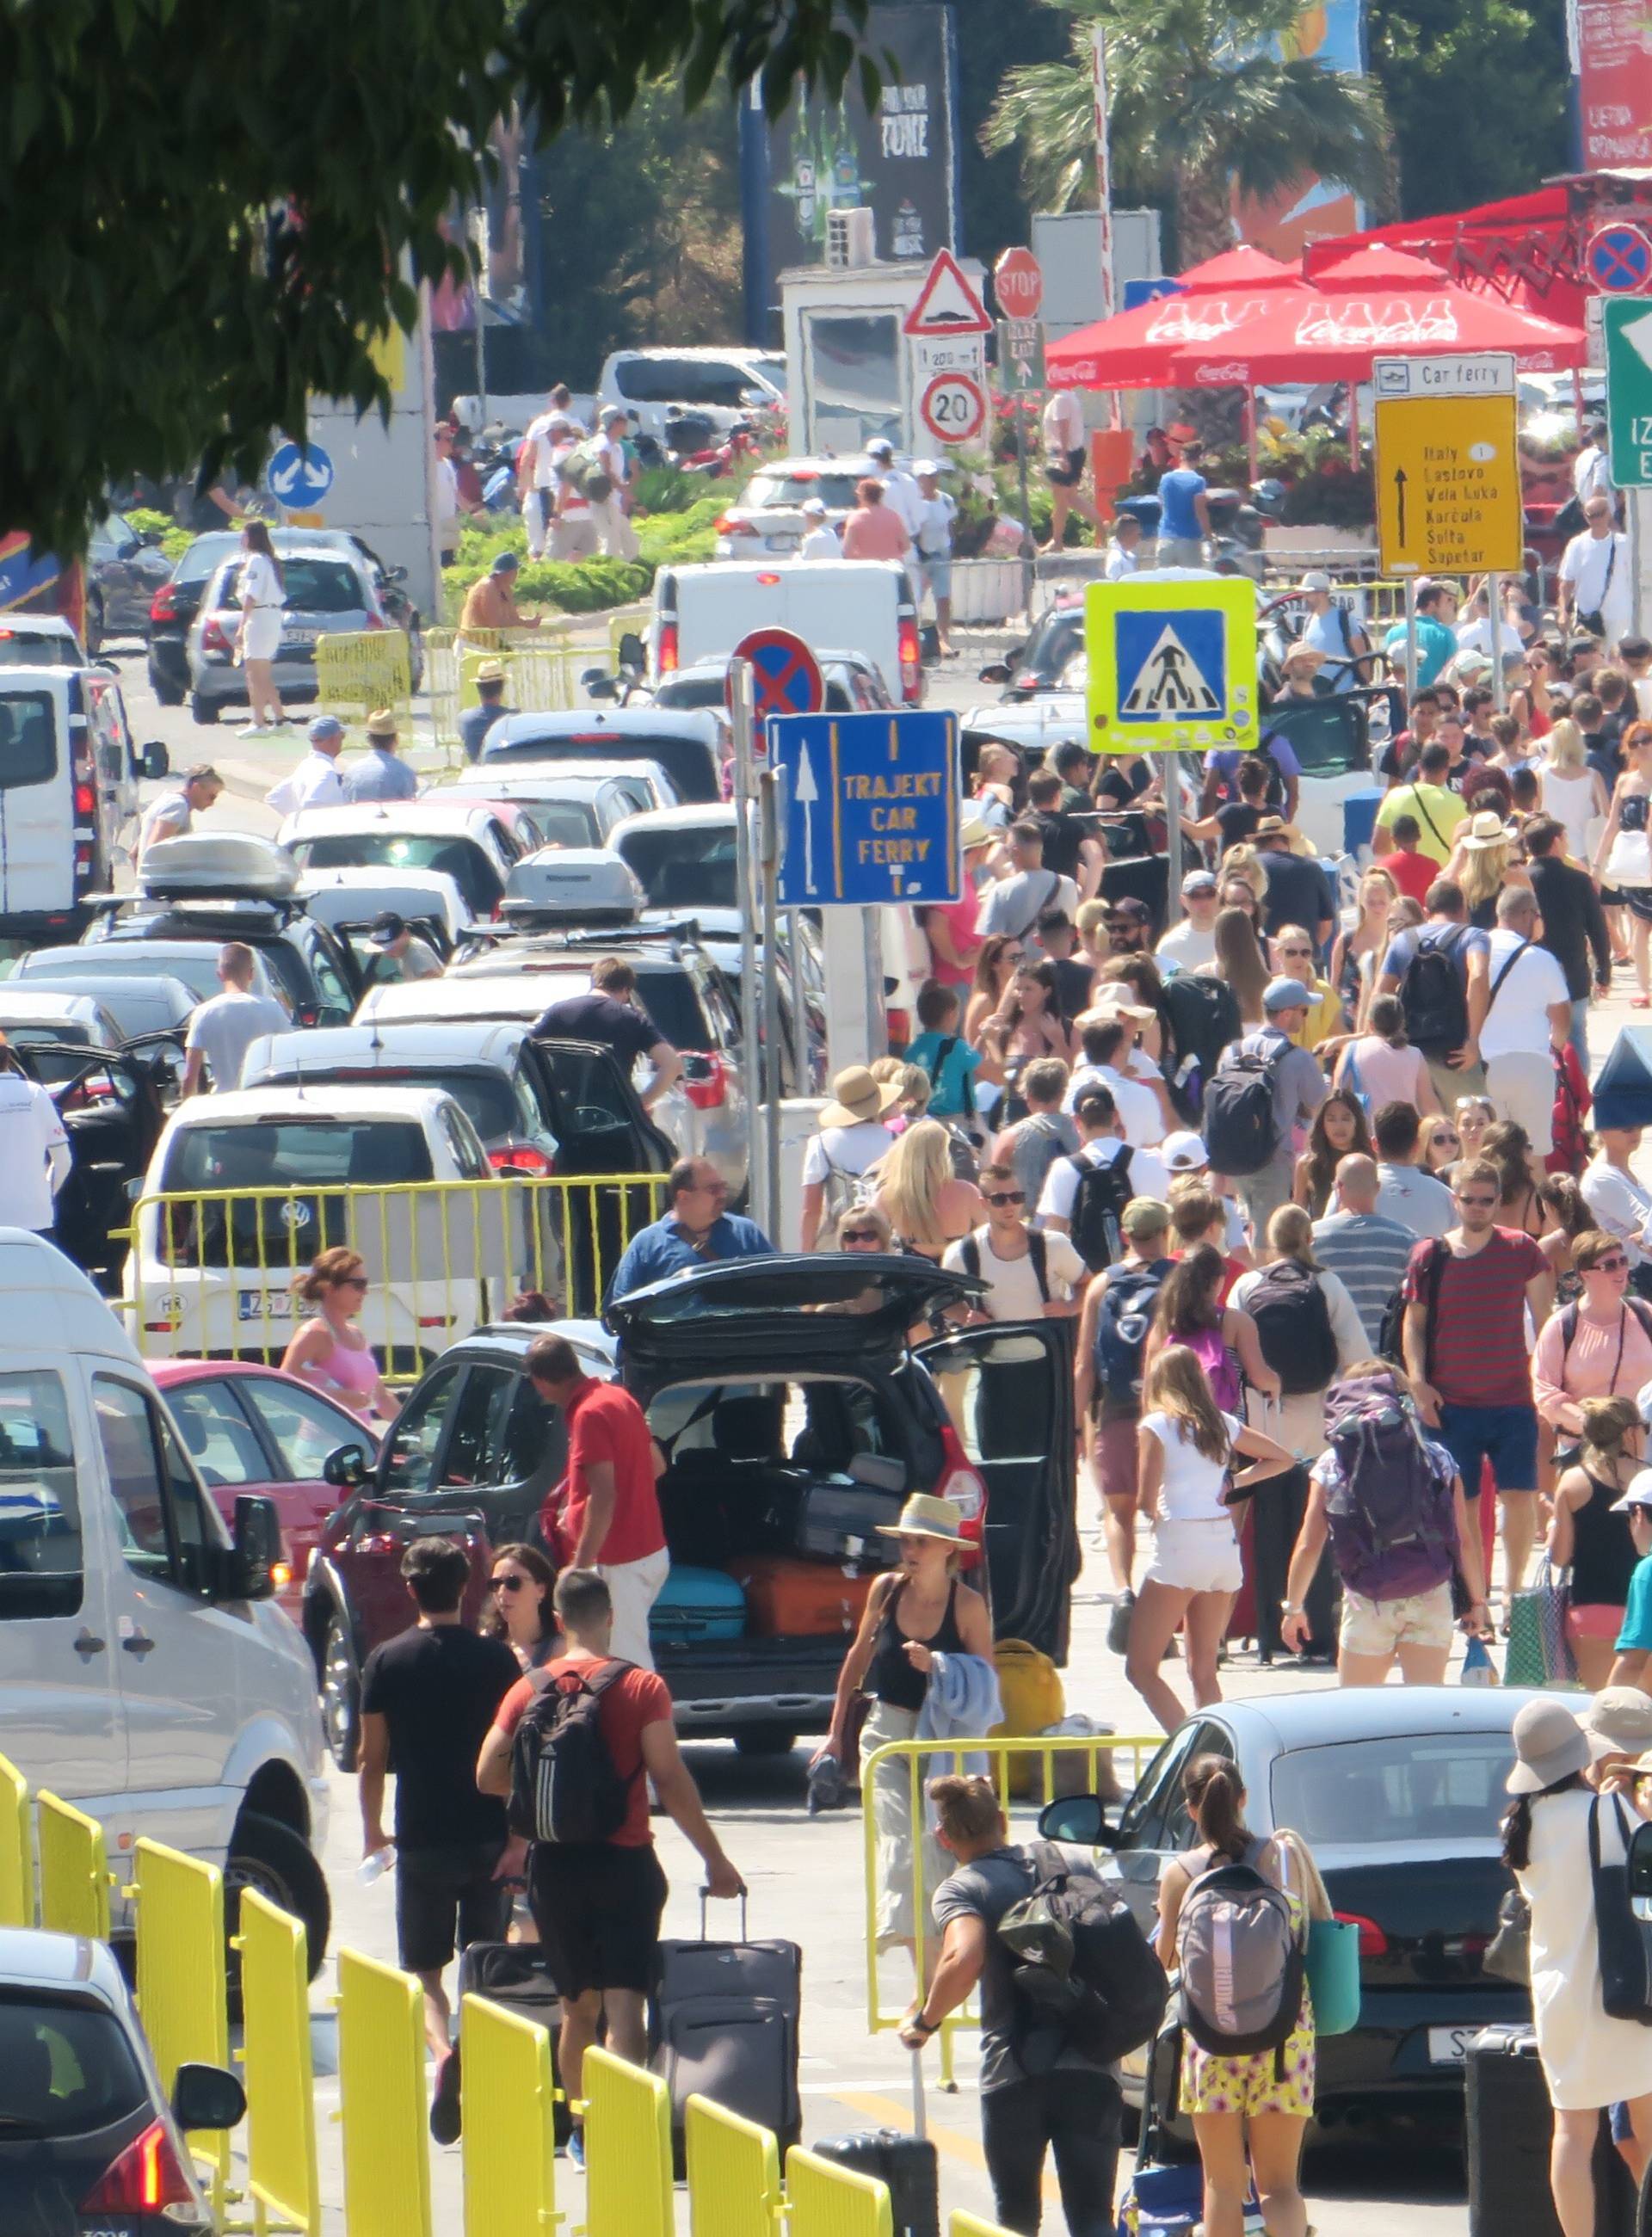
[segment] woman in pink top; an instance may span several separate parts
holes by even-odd
[[[1396,995],[1379,995],[1370,1003],[1368,1031],[1345,1044],[1335,1073],[1335,1086],[1344,1092],[1357,1097],[1367,1111],[1373,1113],[1391,1102],[1411,1103],[1423,1117],[1440,1112],[1440,1105],[1423,1053],[1406,1040],[1402,1005]]]
[[[1633,1398],[1652,1376],[1652,1309],[1629,1294],[1629,1262],[1624,1244],[1616,1237],[1595,1229],[1575,1238],[1571,1262],[1583,1286],[1580,1301],[1551,1314],[1539,1334],[1533,1356],[1531,1376],[1535,1403],[1541,1419],[1570,1440],[1583,1435],[1582,1399],[1620,1396]]]
[[[911,540],[901,518],[884,502],[883,483],[870,476],[859,481],[856,491],[857,506],[846,520],[842,537],[843,556],[848,559],[905,559]]]
[[[281,1362],[283,1370],[305,1380],[369,1422],[394,1419],[399,1403],[385,1384],[373,1348],[354,1318],[362,1305],[369,1285],[362,1257],[345,1246],[335,1246],[319,1254],[308,1272],[297,1277],[293,1286],[298,1302],[319,1309],[295,1333]]]

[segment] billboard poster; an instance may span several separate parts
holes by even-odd
[[[1582,168],[1591,171],[1652,167],[1652,0],[1577,0],[1575,22],[1576,56],[1579,82],[1582,133]]]
[[[766,340],[768,313],[778,307],[775,276],[786,268],[823,262],[828,215],[833,209],[864,207],[872,210],[876,261],[928,263],[939,247],[956,248],[955,56],[951,10],[942,5],[871,6],[860,46],[876,62],[883,79],[876,105],[868,109],[854,70],[836,101],[820,91],[798,96],[783,116],[768,124],[750,97],[741,111],[748,323],[760,317],[765,323],[749,338]]]
[[[1259,201],[1234,194],[1234,213],[1238,238],[1282,260],[1295,262],[1309,241],[1356,231],[1365,224],[1362,206],[1352,194],[1307,173],[1277,195]],[[1318,0],[1300,11],[1294,33],[1282,44],[1287,55],[1314,58],[1326,69],[1351,76],[1365,75],[1364,0]]]

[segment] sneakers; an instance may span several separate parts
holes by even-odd
[[[439,2069],[429,2117],[430,2134],[439,2145],[451,2146],[459,2141],[461,2131],[461,2102],[459,2052],[457,2046],[447,2052]]]
[[[252,723],[241,726],[237,735],[245,738],[262,738],[274,736],[272,727]]]
[[[1135,1600],[1134,1593],[1127,1588],[1116,1598],[1108,1622],[1107,1635],[1107,1644],[1109,1651],[1122,1657],[1127,1652],[1131,1620]]]
[[[572,2163],[583,2172],[586,2163],[582,2127],[576,2127],[571,2131],[567,2147],[568,2156]]]

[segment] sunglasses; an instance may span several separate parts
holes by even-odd
[[[1459,1191],[1453,1191],[1457,1201],[1466,1208],[1495,1209],[1501,1201],[1501,1198],[1478,1194],[1470,1195]]]
[[[524,1588],[527,1580],[520,1574],[505,1574],[490,1579],[490,1589],[496,1592],[513,1593]]]
[[[1008,1191],[985,1194],[984,1199],[989,1206],[1024,1204],[1027,1199],[1026,1191]]]
[[[359,1290],[365,1292],[370,1285],[368,1278],[363,1276],[340,1277],[337,1286]]]
[[[882,1245],[882,1237],[876,1231],[861,1230],[847,1230],[843,1232],[840,1240],[846,1244],[870,1244],[876,1246]]]
[[[1611,1272],[1628,1271],[1629,1262],[1626,1255],[1617,1254],[1597,1259],[1593,1267],[1589,1270]]]

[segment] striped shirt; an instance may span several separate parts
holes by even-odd
[[[1338,1275],[1349,1292],[1374,1355],[1379,1347],[1383,1318],[1402,1281],[1416,1237],[1409,1228],[1376,1214],[1358,1214],[1343,1211],[1327,1216],[1313,1226],[1313,1255],[1322,1267]]]

